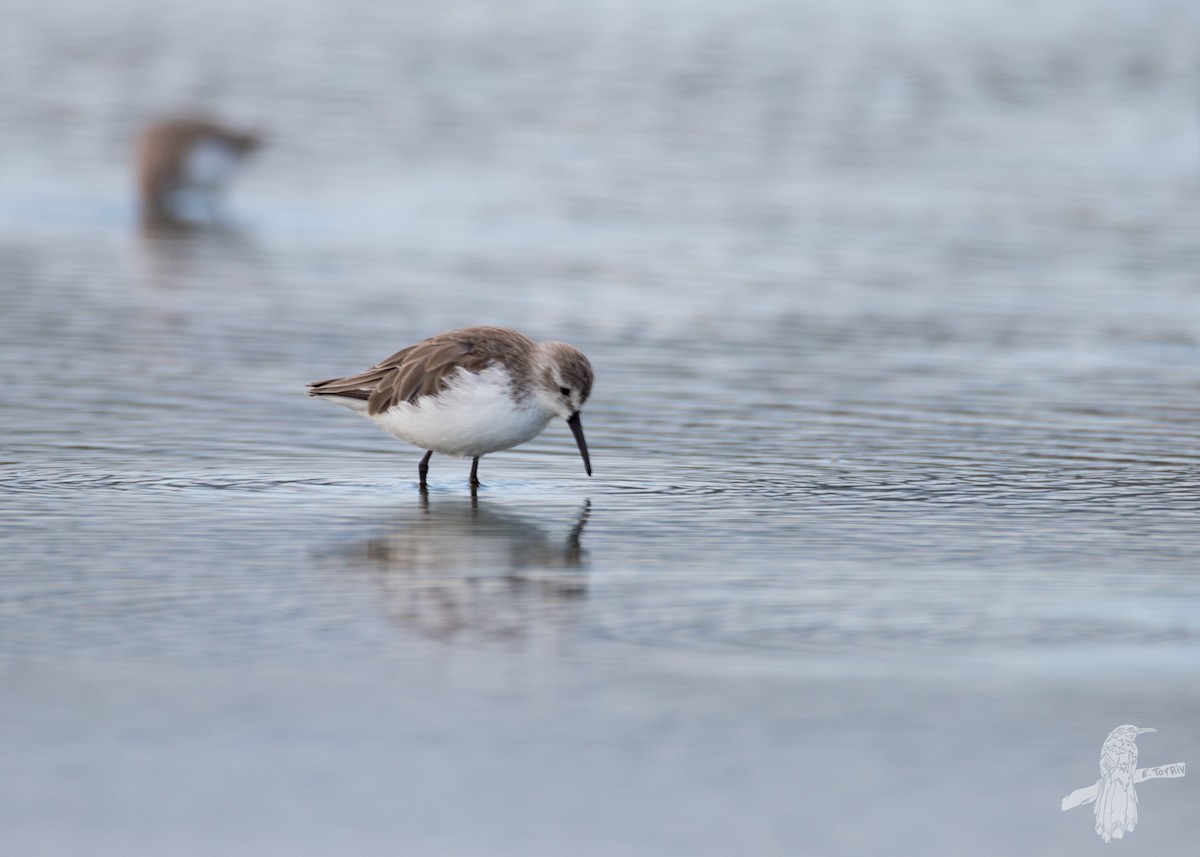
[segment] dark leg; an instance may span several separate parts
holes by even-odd
[[[474,457],[470,474],[470,485],[472,489],[480,487],[480,484],[477,473],[480,457]]]
[[[430,449],[421,460],[418,467],[419,477],[419,487],[422,492],[427,491],[427,475],[429,467],[429,462],[433,452]]]

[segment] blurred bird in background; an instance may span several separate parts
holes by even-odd
[[[1129,724],[1119,726],[1110,732],[1102,747],[1100,762],[1101,779],[1098,784],[1094,810],[1097,833],[1107,842],[1114,838],[1121,839],[1125,833],[1134,831],[1138,818],[1138,801],[1134,785],[1138,759],[1137,735],[1149,732],[1156,732],[1155,728],[1139,728]]]
[[[218,220],[217,200],[232,176],[261,144],[261,137],[256,132],[235,130],[202,118],[168,118],[149,124],[139,135],[136,146],[136,171],[143,223],[150,225],[180,225],[214,223]]]

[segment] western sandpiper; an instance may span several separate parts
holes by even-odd
[[[258,134],[228,129],[209,120],[178,118],[154,122],[143,130],[137,141],[136,162],[138,187],[144,221],[148,223],[182,223],[216,220],[216,198],[238,167],[261,143]]]
[[[418,467],[421,490],[427,490],[428,465],[433,452],[455,457],[472,457],[470,486],[479,487],[478,464],[482,455],[523,444],[541,433],[553,416],[565,419],[573,434],[589,477],[592,471],[579,413],[591,390],[594,376],[588,359],[574,347],[560,342],[537,343],[512,329],[480,326],[448,331],[408,347],[360,374],[308,384],[308,396],[327,398],[357,412],[396,437],[427,450]]]

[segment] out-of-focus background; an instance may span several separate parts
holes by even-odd
[[[1100,847],[1090,806],[1060,812],[1061,797],[1098,779],[1101,741],[1122,722],[1159,729],[1139,738],[1142,765],[1200,761],[1200,8],[1177,0],[1017,3],[1006,0],[443,2],[8,0],[0,21],[0,852],[43,855],[486,854],[1089,854]],[[587,480],[565,427],[483,461],[478,502],[466,492],[467,463],[435,458],[427,504],[414,489],[419,454],[345,411],[303,398],[305,382],[354,372],[431,333],[480,322],[574,343],[593,359],[598,381],[584,414],[596,475]],[[232,187],[219,223],[167,231],[138,227],[131,140],[148,120],[198,112],[265,133],[265,144]],[[1142,783],[1139,824],[1120,846],[1144,855],[1195,851],[1196,777]]]

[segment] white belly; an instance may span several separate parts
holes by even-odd
[[[386,431],[421,448],[454,457],[474,457],[516,446],[537,436],[547,425],[552,415],[538,407],[530,400],[517,404],[509,394],[507,371],[492,366],[479,375],[461,372],[450,388],[435,396],[422,397],[416,404],[402,403],[381,414],[369,418]]]

